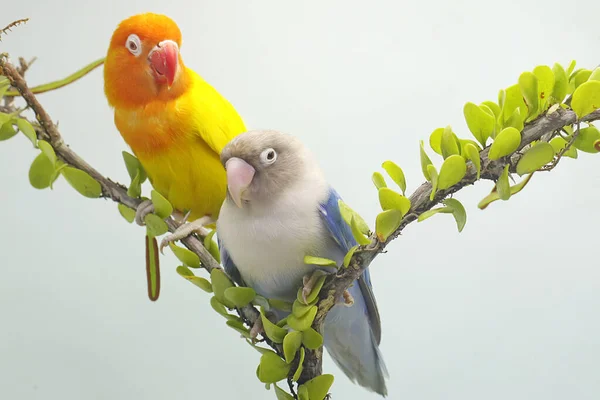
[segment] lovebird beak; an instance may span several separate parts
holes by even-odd
[[[154,47],[150,52],[148,56],[148,60],[151,66],[158,78],[164,77],[169,88],[171,87],[175,79],[177,73],[178,65],[179,49],[177,43],[171,40],[164,40]]]
[[[227,183],[229,192],[234,202],[239,208],[243,207],[244,194],[251,183],[255,173],[255,169],[245,161],[239,158],[233,157],[228,160],[225,165],[227,177]]]

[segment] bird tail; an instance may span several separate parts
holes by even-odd
[[[333,307],[326,317],[324,325],[324,344],[328,352],[336,364],[345,374],[348,378],[369,390],[377,393],[384,397],[388,396],[385,378],[389,376],[374,333],[370,325],[366,303],[357,284],[354,284],[349,290],[354,299],[354,303],[351,307],[340,303]]]

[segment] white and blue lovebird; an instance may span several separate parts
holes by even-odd
[[[340,198],[334,189],[327,183],[321,170],[306,147],[294,136],[275,131],[250,131],[237,136],[222,150],[221,161],[226,168],[228,192],[217,222],[217,230],[224,268],[237,283],[251,287],[259,294],[267,298],[293,302],[305,276],[310,276],[319,266],[304,264],[304,256],[309,255],[331,259],[341,265],[345,255],[356,243],[349,226],[342,218],[338,204]],[[367,269],[348,290],[354,301],[349,307],[342,297],[328,314],[324,323],[324,346],[340,369],[354,382],[385,397],[387,393],[386,383],[387,371],[379,349],[381,334],[380,318]],[[278,313],[277,318],[284,318],[286,313]]]

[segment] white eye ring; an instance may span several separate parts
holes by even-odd
[[[266,148],[260,155],[260,160],[263,164],[267,165],[271,164],[275,162],[277,158],[277,154],[275,150],[271,148]]]
[[[126,43],[126,47],[130,52],[132,54],[137,57],[141,54],[142,50],[141,42],[139,38],[136,34],[132,34],[128,36]]]

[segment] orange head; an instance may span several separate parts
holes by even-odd
[[[105,93],[110,104],[115,107],[134,107],[146,104],[154,100],[167,100],[177,97],[185,90],[186,84],[185,68],[179,50],[181,43],[181,33],[175,22],[166,16],[152,13],[146,13],[133,16],[121,22],[113,34],[107,54],[104,67]]]

